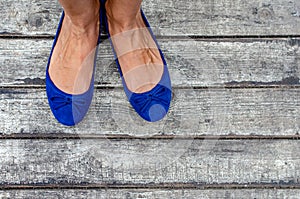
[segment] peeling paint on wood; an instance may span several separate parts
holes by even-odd
[[[235,83],[243,85],[247,84],[270,85],[290,85],[299,84],[300,71],[299,67],[300,63],[300,48],[298,44],[291,43],[289,39],[280,40],[242,41],[202,41],[189,39],[187,40],[177,40],[161,39],[159,41],[165,54],[170,70],[173,86],[177,87],[212,86],[223,86]],[[45,74],[45,70],[52,43],[52,40],[32,40],[18,39],[14,40],[0,39],[0,70],[6,72],[0,73],[0,86],[44,85]],[[106,41],[100,45],[97,64],[97,71],[95,80],[97,85],[115,87],[121,87],[121,82],[109,43]]]
[[[246,141],[232,140],[195,140],[187,146],[183,140],[177,140],[177,147],[169,145],[172,140],[108,140],[82,139],[80,140],[0,140],[0,154],[2,158],[0,178],[0,184],[75,184],[106,183],[139,185],[146,184],[174,183],[239,184],[247,183],[252,184],[262,183],[289,184],[298,184],[300,179],[300,159],[298,153],[300,143],[296,140],[250,140]]]
[[[58,124],[50,113],[44,88],[45,68],[54,35],[62,10],[56,1],[36,0],[2,0],[0,4],[0,71],[0,135],[12,136],[7,139],[0,139],[0,189],[4,187],[9,189],[0,192],[0,198],[99,198],[299,198],[300,166],[299,154],[300,96],[299,83],[300,47],[300,0],[276,0],[272,1],[250,0],[220,0],[216,1],[198,0],[184,1],[162,0],[144,0],[143,8],[164,51],[170,68],[174,90],[174,97],[169,115],[161,123],[150,125],[139,119],[129,105],[123,92],[111,50],[107,41],[101,44],[97,62],[96,89],[94,100],[86,119],[77,127],[66,127]],[[120,185],[121,189],[111,187],[82,189],[77,186],[98,184]],[[30,190],[25,188],[34,185],[46,186],[59,185],[53,188]],[[105,135],[119,135],[120,139],[106,139]],[[186,184],[199,185],[190,189],[184,189]],[[145,139],[153,136],[159,136],[165,139]],[[226,140],[218,139],[218,136],[228,136]],[[185,135],[190,139],[175,139]],[[192,139],[195,134],[203,139]],[[215,139],[209,139],[204,135],[210,135]],[[58,189],[64,185],[69,189]],[[262,141],[255,136],[263,136]]]
[[[288,89],[284,88],[264,89],[259,88],[255,89],[216,89],[216,88],[204,90],[194,89],[175,89],[170,112],[165,119],[157,123],[150,124],[140,119],[130,106],[122,89],[117,88],[115,89],[97,89],[89,112],[84,121],[76,127],[69,128],[59,124],[52,115],[47,100],[45,90],[37,89],[22,89],[4,90],[0,97],[0,117],[5,119],[0,121],[0,132],[4,134],[21,133],[33,133],[32,136],[36,133],[67,133],[83,135],[84,134],[96,134],[101,135],[106,134],[129,135],[135,136],[172,135],[190,136],[197,135],[270,135],[297,135],[300,131],[300,106],[299,102],[300,94],[299,89]]]
[[[300,19],[297,13],[300,13],[300,4],[298,0],[275,0],[271,1],[251,0],[247,1],[241,0],[222,0],[216,1],[198,0],[184,1],[162,0],[144,0],[143,4],[143,8],[152,26],[155,33],[159,35],[260,35],[299,35],[300,31]],[[15,33],[26,35],[49,34],[53,35],[55,31],[62,10],[56,1],[38,0],[4,0],[0,2],[0,15],[2,19],[0,26],[0,32]]]
[[[0,197],[4,199],[9,198],[19,199],[23,199],[24,197],[33,199],[46,198],[63,198],[76,199],[89,198],[106,199],[110,198],[127,199],[142,198],[153,199],[162,198],[164,199],[169,198],[180,199],[219,198],[241,198],[245,199],[262,198],[298,198],[300,194],[300,190],[277,190],[279,189],[270,190],[252,189],[248,190],[244,189],[240,190],[231,189],[217,190],[219,189],[209,190],[163,190],[165,189],[155,190],[144,189],[138,190],[134,189],[116,190],[107,189],[99,190],[63,190],[24,190],[4,191],[0,191]]]

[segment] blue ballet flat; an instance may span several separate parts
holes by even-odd
[[[73,126],[82,121],[88,110],[92,100],[94,88],[94,76],[96,61],[96,56],[98,48],[100,41],[100,29],[99,31],[99,35],[95,54],[93,74],[92,76],[90,85],[88,90],[81,94],[74,94],[76,95],[66,93],[62,91],[58,88],[56,86],[51,79],[48,70],[49,70],[50,62],[55,46],[57,42],[58,38],[62,25],[65,14],[63,12],[59,23],[55,38],[53,43],[46,70],[46,91],[48,99],[49,104],[52,112],[56,119],[61,123],[68,126]],[[101,16],[100,21],[101,23]]]
[[[154,88],[149,91],[142,93],[136,93],[129,90],[124,79],[120,65],[112,40],[110,39],[116,62],[120,75],[122,79],[122,83],[127,97],[130,103],[135,110],[141,117],[147,121],[151,122],[155,122],[160,120],[164,118],[164,117],[168,112],[170,105],[172,97],[172,93],[171,82],[166,61],[154,35],[146,18],[142,10],[141,9],[141,14],[147,29],[148,29],[160,53],[164,66],[162,77],[158,83]],[[104,7],[103,14],[104,22],[106,30],[108,34],[109,38],[111,38],[109,31],[107,18],[104,5],[102,5],[102,10]]]

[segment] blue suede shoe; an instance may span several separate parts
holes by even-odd
[[[46,91],[48,99],[49,104],[52,112],[56,119],[61,123],[68,126],[73,126],[81,121],[87,113],[92,100],[94,88],[94,76],[96,61],[96,56],[98,48],[100,41],[100,29],[99,33],[97,45],[95,55],[93,72],[89,88],[85,93],[79,94],[74,95],[66,93],[62,91],[58,88],[56,86],[51,79],[48,71],[49,69],[50,63],[54,48],[57,42],[60,32],[65,14],[63,12],[61,17],[51,51],[48,61],[46,72]],[[101,15],[100,17],[100,24],[101,22]]]
[[[169,109],[171,100],[172,98],[171,83],[167,65],[162,52],[153,33],[147,20],[142,10],[141,9],[141,14],[147,29],[148,29],[154,41],[156,46],[160,53],[161,58],[164,65],[163,73],[159,82],[154,88],[149,91],[142,93],[136,93],[129,90],[126,84],[120,65],[116,51],[110,36],[107,18],[105,10],[105,1],[106,0],[102,1],[103,5],[101,6],[103,10],[103,18],[104,18],[103,22],[105,25],[113,50],[117,66],[122,79],[123,87],[128,99],[132,106],[135,110],[141,117],[147,121],[151,122],[155,122],[160,120],[164,118],[167,113]]]

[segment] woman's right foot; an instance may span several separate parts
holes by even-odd
[[[128,14],[126,11],[130,12],[130,7],[126,10],[126,1],[123,1],[123,15],[118,12],[119,3],[115,0],[112,5],[109,3],[113,1],[108,1],[105,6],[106,14],[105,23],[113,46],[114,52],[117,57],[116,63],[119,68],[122,78],[125,92],[128,99],[135,111],[145,120],[151,122],[155,122],[161,120],[167,113],[169,109],[172,96],[171,89],[171,82],[166,62],[162,53],[157,44],[148,22],[142,11],[138,8],[135,13]]]
[[[155,87],[162,77],[164,67],[159,50],[143,20],[140,9],[138,11],[134,16],[129,17],[125,17],[117,12],[117,7],[108,0],[105,6],[106,8],[107,19],[110,36],[114,46],[122,72],[124,79],[129,90],[136,93],[142,93],[150,90]]]
[[[94,1],[99,3],[93,7],[91,11],[87,11],[87,16],[77,17],[77,18],[82,20],[72,20],[70,16],[66,13],[65,14],[57,42],[53,51],[49,68],[49,74],[53,83],[61,90],[69,94],[81,94],[87,91],[89,88],[93,72],[94,63],[94,59],[99,33],[99,16],[100,2]]]

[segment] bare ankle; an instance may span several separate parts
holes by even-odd
[[[79,29],[83,29],[81,30],[87,29],[91,26],[94,26],[99,20],[99,13],[100,5],[99,1],[96,1],[95,5],[93,8],[92,6],[90,10],[85,10],[85,12],[80,13],[70,13],[66,11],[65,12],[66,16],[68,17],[72,24],[73,25]]]
[[[122,32],[128,30],[135,29],[140,27],[143,26],[143,22],[142,20],[139,12],[135,14],[129,15],[125,15],[121,13],[114,11],[113,10],[112,6],[110,5],[110,1],[108,1],[105,6],[106,10],[107,17],[110,24],[110,29],[112,29],[114,33]]]

